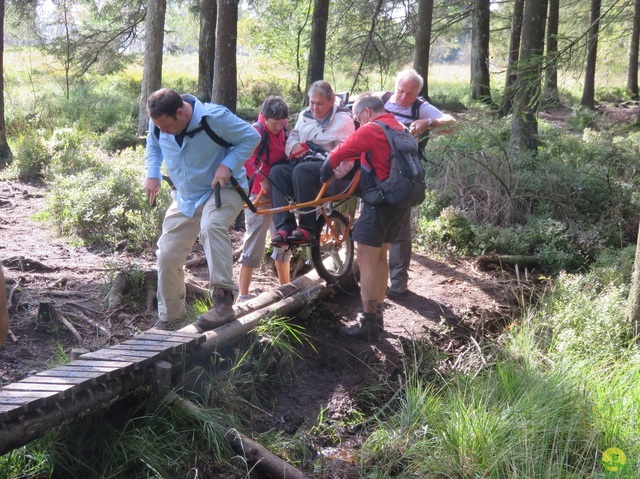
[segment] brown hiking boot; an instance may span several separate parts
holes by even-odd
[[[354,325],[342,328],[339,333],[343,336],[355,339],[362,339],[368,341],[377,341],[381,330],[382,314],[378,317],[377,313],[359,313],[357,317],[358,322]]]
[[[212,308],[207,312],[199,316],[195,324],[200,332],[211,330],[216,328],[235,319],[235,313],[233,309],[234,295],[232,291],[218,288],[215,292],[212,298],[214,303]]]

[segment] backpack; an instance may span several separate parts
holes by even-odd
[[[374,178],[375,186],[364,192],[363,200],[372,205],[386,203],[394,206],[405,207],[417,206],[425,200],[425,171],[423,167],[415,140],[406,128],[399,130],[394,130],[386,124],[380,121],[374,121],[384,132],[391,148],[390,165],[390,174],[386,180],[381,181],[376,174],[373,165],[369,162]]]
[[[421,105],[427,101],[423,97],[418,97],[412,105],[410,115],[406,115],[398,113],[391,113],[395,116],[408,120],[407,122],[403,121],[399,122],[408,127],[413,122],[419,119]],[[428,129],[420,135],[418,144],[420,156],[426,161],[424,150],[428,142],[430,131]],[[390,91],[387,91],[380,97],[385,105],[394,93]]]
[[[223,139],[213,131],[205,117],[207,116],[203,116],[200,122],[200,126],[190,131],[185,133],[184,136],[189,136],[191,139],[197,133],[204,130],[211,139],[213,141],[219,145],[225,148],[229,148],[233,146],[232,144],[228,142]],[[154,134],[158,140],[160,136],[160,128],[154,125]]]

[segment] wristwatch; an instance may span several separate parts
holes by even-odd
[[[433,123],[431,118],[429,118],[428,121],[428,129],[430,130],[432,127],[432,123]]]

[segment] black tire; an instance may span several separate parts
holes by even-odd
[[[317,227],[318,237],[311,248],[311,260],[319,276],[330,284],[337,284],[344,288],[350,288],[354,282],[353,272],[354,260],[354,244],[350,229],[346,238],[344,235],[348,222],[344,215],[336,211],[332,211],[328,217],[333,229],[326,224],[325,217],[321,215],[317,221]],[[338,234],[339,242],[334,239],[334,230]]]

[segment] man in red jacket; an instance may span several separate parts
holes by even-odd
[[[357,251],[363,310],[358,316],[358,322],[353,326],[342,328],[340,332],[343,336],[368,340],[377,340],[383,328],[382,306],[387,288],[388,272],[387,255],[389,244],[396,240],[400,227],[410,214],[410,208],[394,206],[385,203],[372,205],[363,200],[359,217],[354,228],[353,237],[357,245]],[[391,147],[383,130],[376,122],[381,122],[398,131],[404,128],[391,114],[385,112],[384,104],[380,98],[369,94],[359,96],[353,107],[354,116],[362,125],[346,141],[332,150],[321,169],[321,178],[323,182],[328,181],[343,161],[349,161],[359,154],[362,169],[360,188],[363,193],[376,186],[374,174],[382,182],[389,176],[390,168]]]

